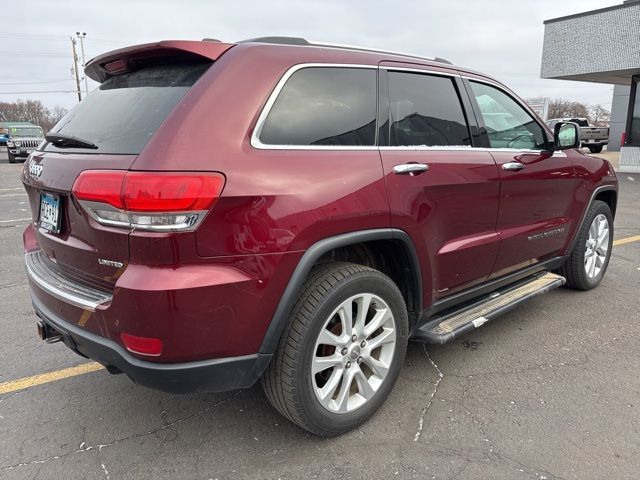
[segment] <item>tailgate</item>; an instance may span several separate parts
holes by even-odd
[[[583,139],[604,139],[608,138],[609,134],[609,129],[605,127],[581,127],[581,131]]]
[[[134,155],[65,154],[50,152],[35,152],[25,166],[21,177],[28,194],[32,217],[35,225],[37,243],[42,251],[62,268],[90,282],[110,288],[115,283],[117,274],[121,271],[108,264],[102,264],[106,260],[127,264],[129,256],[128,236],[129,230],[103,226],[93,220],[71,195],[71,189],[75,180],[81,171],[88,169],[110,169],[127,170],[138,156]],[[47,219],[41,218],[41,204],[51,198],[58,201],[59,232],[50,230],[50,225],[41,225]],[[55,216],[55,212],[51,212],[52,208],[45,206],[51,216]]]

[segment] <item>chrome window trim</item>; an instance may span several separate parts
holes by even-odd
[[[489,80],[480,79],[463,75],[458,73],[425,69],[388,65],[354,64],[344,63],[329,63],[313,62],[296,64],[290,67],[280,79],[269,96],[257,120],[250,139],[250,143],[253,148],[260,150],[292,150],[323,151],[460,151],[509,152],[525,154],[541,154],[545,150],[540,150],[501,148],[492,148],[465,146],[380,146],[374,145],[370,146],[310,145],[297,145],[263,144],[259,138],[265,121],[282,89],[290,77],[299,70],[306,68],[356,68],[376,70],[401,71],[443,76],[453,78],[461,78],[487,84],[496,88],[512,98],[530,114],[529,108],[498,84]],[[565,152],[555,151],[552,156],[566,157]],[[533,120],[540,125],[540,123],[532,116]]]
[[[132,231],[165,232],[183,232],[194,231],[200,224],[209,211],[205,210],[182,212],[146,212],[128,211],[122,210],[105,203],[83,200],[79,200],[80,204],[91,218],[100,224],[115,227],[129,229]],[[160,225],[154,225],[140,224],[133,221],[135,215],[140,216],[166,216],[185,215],[189,217],[188,221],[180,224]],[[118,213],[128,218],[128,222],[107,219],[99,216],[95,211],[108,211]]]
[[[391,71],[399,71],[416,73],[420,73],[432,75],[443,76],[454,78],[461,78],[461,75],[458,73],[443,71],[431,70],[408,67],[385,65],[380,65],[380,69]]]
[[[318,150],[341,151],[369,151],[378,149],[377,145],[365,146],[354,145],[350,146],[332,145],[292,145],[264,144],[259,138],[263,128],[266,119],[285,84],[293,74],[300,70],[307,68],[351,68],[368,69],[378,71],[378,65],[336,63],[302,63],[291,66],[280,79],[271,93],[260,114],[253,130],[250,141],[252,147],[261,150]]]
[[[497,153],[501,152],[525,154],[541,154],[545,152],[545,150],[526,150],[506,148],[492,148],[464,146],[383,146],[378,148],[381,151],[394,151],[398,150],[407,151],[465,151],[476,152],[480,151],[489,153],[493,152]],[[561,151],[554,151],[552,156],[559,157],[566,157],[565,153]]]

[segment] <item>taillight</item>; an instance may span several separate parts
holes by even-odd
[[[165,211],[196,211],[207,210],[218,197],[224,184],[224,179],[221,175],[151,174],[132,172],[126,174],[122,189],[122,197],[125,210],[150,212]]]
[[[90,215],[98,222],[107,225],[157,231],[194,229],[220,195],[226,181],[223,175],[216,173],[148,172],[135,172],[100,170],[88,170],[82,172],[75,181],[72,189],[73,193]]]
[[[124,208],[121,195],[122,186],[124,182],[126,171],[83,171],[76,180],[72,188],[73,192],[79,200],[98,202],[107,204],[117,208]]]

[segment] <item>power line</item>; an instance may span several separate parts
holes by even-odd
[[[64,54],[53,52],[33,52],[25,51],[27,52],[13,51],[0,51],[0,56],[31,56],[54,57],[67,57],[69,56]]]
[[[9,38],[37,39],[60,40],[66,40],[66,36],[60,35],[33,34],[25,33],[8,33],[4,32],[0,33],[0,37]]]
[[[4,32],[0,34],[0,38],[17,38],[30,39],[34,40],[43,39],[63,41],[67,41],[68,37],[64,35],[31,34],[25,33],[8,33]],[[125,45],[128,43],[111,39],[97,38],[92,37],[90,41],[95,42],[104,43],[116,45]]]
[[[28,82],[0,82],[0,85],[27,85],[48,84],[52,83],[69,82],[73,80],[69,78],[68,79],[52,80],[48,81]]]
[[[53,93],[77,93],[77,91],[75,90],[48,90],[46,91],[32,91],[4,92],[0,92],[0,95],[27,94],[32,94]]]
[[[91,41],[94,42],[104,43],[118,45],[127,45],[131,43],[129,42],[125,42],[113,40],[97,38],[91,37]]]

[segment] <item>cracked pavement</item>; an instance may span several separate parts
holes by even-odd
[[[304,432],[280,417],[269,405],[259,386],[244,391],[176,396],[138,387],[125,377],[98,371],[0,396],[0,479],[106,478],[289,479],[307,478],[510,479],[636,479],[640,468],[640,379],[640,346],[637,323],[640,319],[640,241],[615,248],[609,270],[600,288],[585,294],[562,289],[538,297],[453,343],[444,346],[411,344],[397,385],[383,408],[361,428],[339,438],[321,439]],[[35,322],[22,265],[21,234],[26,222],[0,222],[1,259],[0,286],[2,346],[0,350],[0,382],[86,363],[61,344],[48,345],[35,338]],[[616,224],[616,239],[640,234],[640,175],[620,174],[621,195]],[[0,220],[25,218],[26,196],[2,197],[3,189],[18,187],[20,166],[0,161]]]

